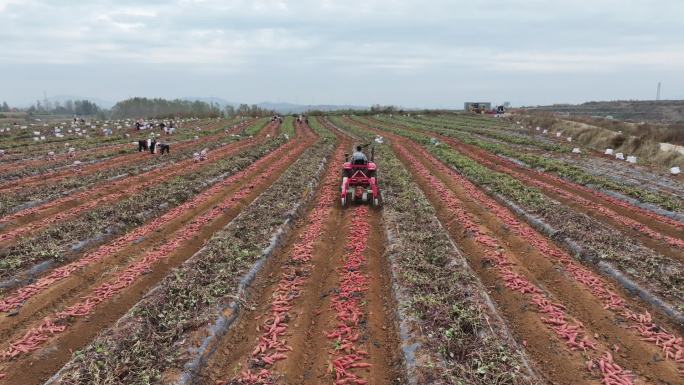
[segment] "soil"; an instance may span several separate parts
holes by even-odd
[[[103,260],[64,280],[28,301],[17,314],[12,316],[6,315],[0,318],[0,333],[3,341],[13,341],[23,335],[27,329],[39,323],[44,317],[68,306],[104,282],[109,281],[109,277],[130,263],[142,257],[145,253],[170,240],[175,232],[220,202],[227,199],[241,187],[252,184],[254,179],[260,181],[251,188],[250,193],[217,219],[202,227],[200,232],[189,242],[180,245],[175,251],[123,292],[97,307],[93,314],[83,319],[78,319],[63,333],[50,340],[46,345],[35,354],[24,356],[5,364],[0,371],[9,373],[4,383],[39,384],[62,366],[71,356],[72,352],[86,345],[99,331],[115,322],[148,291],[174,268],[178,266],[200,249],[211,235],[222,228],[277,178],[312,142],[313,138],[309,137],[293,148],[284,164],[266,179],[260,178],[261,172],[268,167],[268,163],[247,174],[246,178],[227,187],[203,205],[194,208],[152,236],[107,259]],[[35,373],[45,374],[36,377]]]
[[[353,225],[355,209],[351,207],[343,209],[336,198],[328,211],[328,216],[320,237],[314,244],[310,270],[292,309],[288,313],[288,331],[285,338],[292,349],[283,360],[276,363],[271,370],[275,377],[283,384],[318,384],[332,381],[330,364],[333,341],[326,336],[327,331],[333,329],[336,323],[336,315],[331,306],[331,298],[339,289],[339,272],[347,251],[345,247],[350,229]],[[397,348],[399,344],[394,316],[395,312],[387,262],[384,258],[384,234],[380,211],[371,210],[368,220],[370,224],[371,232],[366,248],[367,263],[362,270],[369,276],[369,285],[364,304],[364,312],[366,319],[362,322],[361,345],[369,354],[370,369],[358,373],[371,384],[401,384],[400,359]],[[217,351],[207,365],[201,376],[203,384],[214,384],[231,380],[250,367],[250,357],[256,343],[263,332],[263,323],[271,311],[271,300],[277,290],[285,267],[293,255],[293,244],[309,223],[303,219],[288,246],[272,260],[257,278],[249,296],[252,309],[242,313],[237,322],[220,342]],[[338,152],[349,147],[350,143],[345,141],[338,147]],[[336,167],[325,172],[335,174],[339,172]],[[335,186],[338,178],[332,179]]]
[[[503,247],[503,252],[510,257],[516,267],[516,272],[525,277],[544,291],[553,301],[562,303],[573,318],[582,322],[590,336],[598,336],[599,346],[609,350],[614,344],[619,346],[621,354],[616,360],[622,365],[632,370],[641,378],[651,379],[656,383],[675,383],[681,379],[676,363],[657,360],[659,348],[643,342],[638,334],[627,329],[620,318],[603,308],[596,298],[570,276],[558,265],[531,247],[527,241],[511,233],[500,219],[476,201],[447,175],[440,172],[426,159],[422,157],[421,162],[430,174],[437,176],[462,203],[465,210],[476,218],[481,232],[496,238]],[[418,169],[404,157],[403,161],[438,211],[438,215],[463,250],[471,266],[490,290],[489,294],[498,305],[517,339],[525,345],[528,353],[543,371],[542,375],[551,383],[567,384],[590,383],[596,381],[584,369],[587,358],[584,354],[569,351],[540,320],[540,316],[522,296],[503,287],[499,276],[492,268],[486,252],[458,222],[448,214],[449,210]],[[411,154],[419,152],[411,147],[419,145],[390,134],[382,133],[392,138],[394,146],[406,146]],[[631,302],[631,306],[639,308],[639,304]]]

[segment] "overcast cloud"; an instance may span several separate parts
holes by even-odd
[[[395,0],[295,1],[278,0],[74,1],[0,0],[0,99],[16,105],[30,102],[44,95],[74,94],[116,101],[131,96],[215,96],[238,102],[283,101],[310,104],[392,104],[410,107],[461,107],[464,100],[510,101],[516,105],[620,99],[654,99],[658,80],[663,82],[662,98],[684,99],[684,1],[591,0],[555,1],[524,0],[414,1]]]

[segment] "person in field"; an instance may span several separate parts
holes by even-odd
[[[157,145],[159,149],[159,153],[163,155],[166,151],[167,154],[170,154],[170,146],[169,144],[161,143],[157,144]]]
[[[362,151],[362,146],[358,145],[356,148],[356,150],[352,155],[351,160],[352,164],[361,164],[361,165],[365,164],[369,161],[368,160],[366,156]]]

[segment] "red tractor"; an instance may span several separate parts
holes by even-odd
[[[354,202],[370,203],[375,207],[380,206],[380,193],[377,182],[377,165],[373,162],[374,156],[374,150],[372,147],[370,160],[366,159],[364,154],[360,152],[361,145],[350,159],[349,154],[345,154],[345,162],[343,166],[341,190],[341,204],[343,208]],[[363,156],[356,156],[360,153]]]

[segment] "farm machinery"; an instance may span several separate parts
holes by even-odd
[[[377,167],[374,161],[374,148],[371,148],[371,153],[370,160],[365,157],[360,151],[360,149],[369,145],[358,146],[356,151],[351,158],[349,154],[345,154],[345,160],[342,171],[341,196],[341,206],[345,207],[355,202],[362,203],[369,203],[375,207],[380,206],[380,191],[377,182]]]

